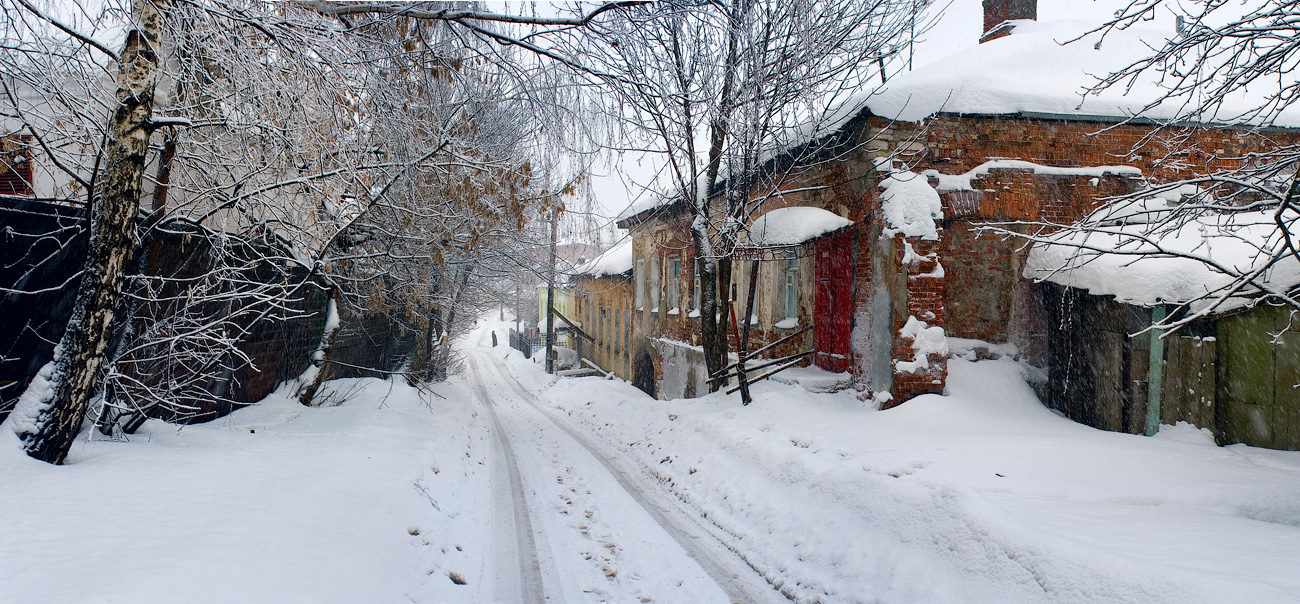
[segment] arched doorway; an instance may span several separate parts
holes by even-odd
[[[645,349],[638,351],[633,364],[633,385],[645,392],[652,397],[656,397],[655,390],[655,371],[653,361],[651,356]]]

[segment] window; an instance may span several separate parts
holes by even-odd
[[[623,333],[624,339],[624,351],[625,355],[630,356],[630,336],[632,329],[632,325],[630,320],[625,324]]]
[[[697,260],[691,264],[693,264],[693,275],[692,308],[697,314],[700,309],[700,295],[701,283],[699,265],[699,261]]]
[[[612,338],[614,351],[617,352],[621,349],[619,339],[621,320],[621,309],[614,309],[614,318]]]
[[[644,291],[646,283],[645,274],[645,263],[644,259],[637,259],[635,273],[635,304],[637,310],[644,310]]]
[[[680,306],[679,287],[681,268],[679,259],[672,259],[668,276],[668,298],[667,303],[670,309],[668,313],[673,314],[680,312]]]
[[[652,265],[650,271],[650,302],[651,308],[650,312],[659,312],[661,292],[661,283],[660,264],[658,258],[652,258]]]
[[[797,248],[791,248],[788,256],[785,274],[785,318],[798,318],[798,262]]]

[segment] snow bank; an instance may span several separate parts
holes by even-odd
[[[56,362],[52,360],[43,365],[26,389],[20,396],[11,412],[0,428],[16,435],[34,434],[38,432],[38,423],[42,415],[47,414],[53,402],[56,379],[55,374]],[[54,358],[59,359],[61,346],[55,346]]]
[[[632,238],[629,236],[592,260],[578,267],[575,271],[576,275],[592,277],[601,277],[623,275],[633,270],[633,253]]]
[[[847,372],[831,372],[815,366],[807,367],[793,367],[774,375],[770,379],[779,383],[797,385],[811,392],[832,392],[851,387],[853,383],[853,375]]]
[[[1120,219],[1118,224],[1098,224],[1093,231],[1065,230],[1034,246],[1027,258],[1023,276],[1086,290],[1093,295],[1113,296],[1120,302],[1144,306],[1195,301],[1193,309],[1208,308],[1235,279],[1234,275],[1264,267],[1270,256],[1284,248],[1283,232],[1278,229],[1271,212],[1248,212],[1233,214],[1209,214],[1174,227],[1154,227],[1147,224],[1153,205],[1139,212],[1130,208],[1110,213],[1103,209],[1093,216],[1123,216],[1125,212],[1138,214],[1139,220]],[[1300,263],[1289,254],[1264,273],[1262,281],[1273,290],[1286,291],[1300,284]],[[1242,294],[1225,300],[1217,309],[1224,311],[1244,307],[1259,290],[1248,286]],[[1300,235],[1292,231],[1292,239]]]
[[[892,173],[879,184],[884,190],[881,196],[883,214],[889,229],[906,237],[917,237],[928,240],[938,240],[937,222],[943,218],[941,203],[938,193],[929,183],[925,176],[908,171]]]
[[[779,247],[799,245],[852,225],[852,221],[824,209],[813,207],[787,207],[772,210],[757,218],[750,228],[747,246],[756,247]]]

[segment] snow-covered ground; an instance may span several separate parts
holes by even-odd
[[[7,431],[0,431],[0,602],[679,602],[774,601],[841,602],[1300,602],[1300,453],[1212,445],[1205,434],[1182,426],[1148,438],[1096,431],[1044,410],[1011,361],[950,362],[950,396],[923,396],[891,411],[876,411],[850,393],[811,394],[796,385],[761,383],[749,408],[721,395],[682,401],[653,401],[621,380],[551,377],[512,350],[485,347],[490,322],[466,339],[467,373],[423,393],[398,381],[342,380],[328,386],[352,397],[340,405],[308,409],[280,396],[212,423],[180,429],[151,421],[129,443],[82,440],[62,468],[28,460]]]
[[[796,386],[768,383],[755,387],[755,403],[743,408],[735,396],[653,402],[626,383],[591,378],[551,380],[526,361],[515,359],[511,369],[577,426],[659,478],[681,500],[711,521],[717,534],[777,586],[800,602],[1300,602],[1300,454],[1241,446],[1216,447],[1208,434],[1181,424],[1151,438],[1099,431],[1062,418],[1042,407],[1012,361],[950,361],[949,396],[923,396],[890,411],[874,411],[850,393],[813,395]]]
[[[446,400],[417,392],[399,381],[349,380],[328,383],[328,387],[354,395],[351,401],[335,407],[305,408],[289,397],[277,396],[211,423],[180,428],[151,420],[129,442],[79,441],[65,466],[50,466],[23,456],[10,430],[0,432],[0,602],[84,603],[269,602],[427,602],[460,600],[450,575],[479,577],[486,557],[488,484],[483,463],[489,454],[487,427],[474,414],[463,384],[443,384],[437,389]]]

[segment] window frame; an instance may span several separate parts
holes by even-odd
[[[667,278],[668,282],[667,303],[670,307],[668,311],[670,313],[676,312],[680,314],[680,286],[681,262],[679,258],[674,258],[669,261],[669,268]]]
[[[785,278],[785,319],[798,319],[799,311],[799,281],[798,277],[799,265],[798,247],[791,247],[788,253],[787,264],[784,274]]]
[[[635,279],[635,290],[634,294],[636,310],[641,311],[645,308],[644,304],[646,280],[645,269],[645,258],[639,258],[636,260]]]
[[[692,311],[699,312],[701,305],[701,280],[698,257],[692,262],[693,268]]]
[[[661,264],[658,257],[651,258],[650,281],[650,312],[655,313],[661,312],[662,292],[662,283]]]

